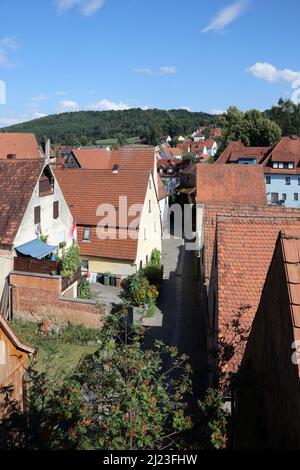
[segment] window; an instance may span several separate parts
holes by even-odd
[[[151,191],[152,187],[152,183],[150,178],[149,183],[149,188]]]
[[[140,265],[139,269],[142,270],[143,268],[143,263],[141,259],[140,263],[139,267]]]
[[[155,220],[154,225],[154,233],[157,233],[157,224]]]
[[[278,193],[271,193],[271,203],[274,204],[278,204]]]
[[[82,260],[81,263],[81,268],[82,272],[88,272],[89,270],[89,261],[87,260]]]
[[[298,201],[299,199],[299,194],[298,193],[294,193],[294,201]]]
[[[274,162],[273,164],[273,168],[276,169],[278,168],[278,162]]]
[[[294,167],[294,163],[288,163],[288,167],[289,169],[293,169]]]
[[[286,201],[287,197],[287,194],[283,193],[282,196],[282,200],[285,201]]]
[[[286,177],[285,179],[285,183],[286,185],[290,185],[291,182],[291,178],[290,177]]]
[[[298,177],[298,185],[300,185],[300,177]]]
[[[40,224],[41,220],[41,208],[40,206],[36,206],[34,209],[34,223],[35,225]]]
[[[148,264],[149,258],[147,254],[146,259],[146,266]]]
[[[147,232],[145,227],[144,229],[144,241],[148,240],[147,239]]]
[[[83,241],[90,241],[91,235],[91,228],[85,228],[83,234]]]
[[[149,213],[153,212],[152,211],[151,199],[150,201],[149,199]]]
[[[266,176],[266,184],[271,184],[271,176]]]
[[[54,203],[53,201],[53,219],[58,219],[59,217],[59,201],[55,201]]]
[[[280,162],[278,166],[279,169],[283,169],[284,168],[284,164]]]

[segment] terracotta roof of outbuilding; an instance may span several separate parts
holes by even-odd
[[[88,169],[101,169],[103,170],[110,169],[111,152],[106,150],[100,149],[77,149],[73,150],[73,154],[79,163],[81,168]]]
[[[12,245],[28,205],[34,189],[42,172],[44,165],[44,159],[37,159],[35,160],[0,160],[0,186],[1,190],[0,199],[0,244]]]
[[[218,319],[219,335],[230,340],[232,332],[228,331],[226,324],[235,318],[240,308],[246,305],[250,307],[244,312],[241,320],[243,328],[250,329],[258,307],[262,291],[274,251],[279,231],[300,231],[300,213],[298,217],[291,218],[279,217],[218,217],[217,224],[217,249],[218,291]],[[245,345],[241,344],[237,348],[234,356],[225,369],[232,372],[237,371],[243,356]]]
[[[32,159],[41,158],[42,154],[36,138],[34,134],[29,134],[0,132],[0,159],[7,159],[7,155],[15,155],[17,159]]]
[[[213,253],[215,241],[215,236],[217,220],[218,216],[253,217],[298,217],[300,213],[299,209],[280,207],[282,206],[262,206],[240,205],[232,203],[206,203],[204,206],[204,258],[205,282],[209,284],[211,273],[211,269]]]
[[[261,166],[251,165],[225,165],[208,164],[206,165],[197,165],[197,203],[214,202],[233,203],[240,204],[261,205],[263,206],[267,204],[267,197],[263,170]]]

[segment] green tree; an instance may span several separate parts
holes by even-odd
[[[241,112],[235,107],[230,107],[227,112],[219,118],[219,124],[223,131],[218,154],[219,155],[224,151],[230,142],[235,141],[241,141],[246,146],[272,146],[279,142],[282,135],[280,127],[274,122],[267,118],[260,112],[256,110],[252,110],[245,113]]]
[[[123,134],[118,134],[117,138],[117,142],[119,146],[123,147],[127,145],[127,137]]]
[[[128,330],[126,318],[127,307],[122,306],[117,314],[113,314],[108,317],[100,335],[99,350],[92,356],[84,357],[78,369],[70,373],[61,385],[50,384],[45,374],[30,371],[30,391],[27,397],[25,412],[21,413],[16,403],[11,400],[9,387],[1,390],[5,400],[7,414],[0,427],[0,448],[36,450],[37,449],[76,449],[80,450],[99,449],[111,450],[174,449],[183,447],[182,438],[184,432],[191,428],[191,419],[188,415],[185,401],[191,387],[191,369],[185,355],[178,356],[176,349],[168,347],[158,341],[152,350],[143,349],[144,330],[140,325]],[[171,367],[167,370],[163,368],[163,358],[170,360]]]

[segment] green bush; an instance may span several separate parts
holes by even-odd
[[[159,250],[158,249],[154,249],[151,254],[150,263],[148,264],[155,266],[160,266],[161,264],[161,254]]]
[[[69,248],[69,250],[64,253],[62,257],[61,264],[62,266],[61,271],[61,275],[64,279],[65,278],[71,279],[75,272],[80,268],[81,264],[80,258],[79,255],[79,247],[76,245],[74,245]]]
[[[78,287],[78,295],[80,299],[91,299],[92,297],[91,287],[90,283],[86,277],[85,275],[80,281]]]
[[[100,330],[88,328],[83,325],[75,325],[69,322],[67,326],[59,332],[58,336],[59,340],[65,343],[70,343],[74,344],[85,345],[90,342],[97,342],[100,336]]]
[[[125,293],[125,297],[133,304],[139,307],[139,306],[148,305],[156,302],[159,294],[157,289],[155,285],[151,285],[146,277],[140,272],[134,275],[133,275],[126,279],[122,283],[122,287]]]
[[[143,276],[144,276],[148,279],[149,283],[154,285],[159,289],[160,289],[162,282],[162,266],[160,265],[148,265],[141,271]]]

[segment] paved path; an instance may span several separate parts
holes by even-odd
[[[185,353],[189,356],[191,365],[194,372],[193,379],[193,397],[190,402],[190,412],[195,413],[197,409],[197,403],[204,385],[205,350],[204,345],[204,329],[201,308],[199,283],[197,280],[197,273],[194,252],[185,250],[185,246],[182,246],[182,240],[171,239],[163,243],[164,278],[162,291],[159,304],[159,307],[163,315],[163,324],[161,328],[150,328],[147,333],[146,340],[146,346],[151,347],[155,339],[160,339],[169,345],[176,346],[180,353]],[[171,364],[165,364],[166,369]]]

